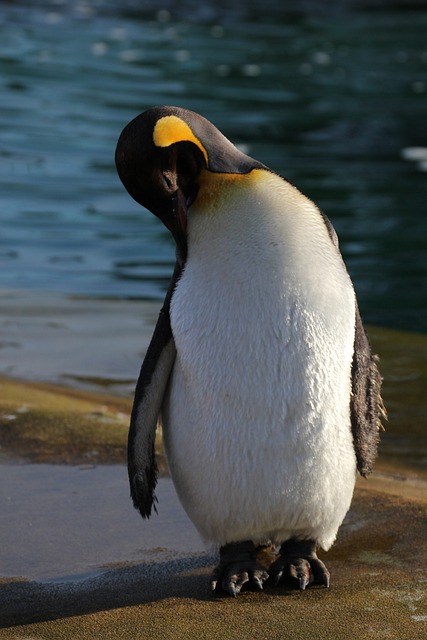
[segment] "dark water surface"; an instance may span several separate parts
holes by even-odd
[[[425,3],[386,3],[316,2],[220,2],[132,2],[55,0],[50,2],[13,2],[0,4],[0,287],[126,298],[162,298],[173,260],[173,245],[158,221],[130,200],[116,177],[113,161],[115,144],[122,127],[141,110],[156,104],[177,104],[201,112],[252,155],[290,179],[321,206],[336,226],[347,265],[355,282],[364,318],[370,323],[421,331],[427,331],[426,260],[427,216],[427,11]]]

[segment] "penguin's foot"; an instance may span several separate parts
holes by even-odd
[[[228,544],[220,548],[220,561],[218,565],[214,570],[211,577],[211,586],[212,594],[217,595],[223,590],[233,597],[238,595],[244,585],[259,590],[263,590],[263,584],[268,578],[268,574],[264,567],[256,559],[257,548],[250,540],[245,542]]]
[[[270,580],[275,587],[280,583],[288,584],[290,586],[304,590],[307,586],[317,584],[329,587],[330,573],[324,564],[317,556],[315,542],[310,540],[297,540],[291,539],[281,545],[279,557],[269,568]]]

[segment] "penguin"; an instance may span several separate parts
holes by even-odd
[[[354,289],[341,255],[335,230],[326,216],[288,180],[237,149],[208,119],[180,107],[161,106],[149,109],[130,121],[119,137],[115,157],[118,174],[129,195],[160,219],[176,241],[176,260],[172,278],[137,381],[128,440],[128,470],[132,501],[144,519],[157,509],[155,491],[157,477],[154,444],[157,421],[162,420],[164,450],[179,499],[204,541],[219,549],[219,561],[211,576],[212,593],[236,596],[243,587],[261,590],[266,582],[304,590],[308,585],[329,585],[330,573],[316,551],[330,549],[351,503],[357,472],[366,477],[374,466],[385,411],[381,395],[381,377],[360,316]],[[277,552],[269,566],[259,561],[259,550],[273,544]]]

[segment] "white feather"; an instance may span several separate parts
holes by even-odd
[[[316,206],[291,185],[274,174],[261,170],[234,183],[228,180],[206,206],[190,208],[188,223],[188,260],[171,302],[171,319],[177,354],[172,377],[162,410],[165,446],[171,472],[180,500],[204,539],[219,544],[245,540],[282,542],[292,537],[310,538],[328,550],[349,507],[354,486],[356,467],[349,415],[355,310],[354,291],[338,251],[331,241],[324,222]]]

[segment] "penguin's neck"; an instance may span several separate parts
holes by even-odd
[[[309,306],[313,305],[327,312],[331,301],[335,301],[343,288],[352,292],[352,286],[338,251],[331,240],[323,218],[317,207],[295,187],[279,176],[266,170],[258,169],[244,175],[219,175],[209,182],[209,198],[203,188],[188,214],[188,254],[186,271],[199,282],[229,288],[238,287],[234,294],[240,296],[240,288],[245,290],[252,300],[254,292],[269,291],[271,296],[291,298]]]
[[[244,253],[251,254],[254,261],[262,256],[276,256],[297,263],[302,261],[302,253],[307,262],[307,252],[313,251],[319,255],[330,252],[337,253],[331,242],[323,219],[317,207],[295,187],[279,176],[267,170],[256,169],[248,174],[211,174],[202,180],[199,194],[188,215],[188,242],[190,259],[194,249],[207,260],[212,253],[216,259],[220,252],[225,260],[227,252],[234,258]]]

